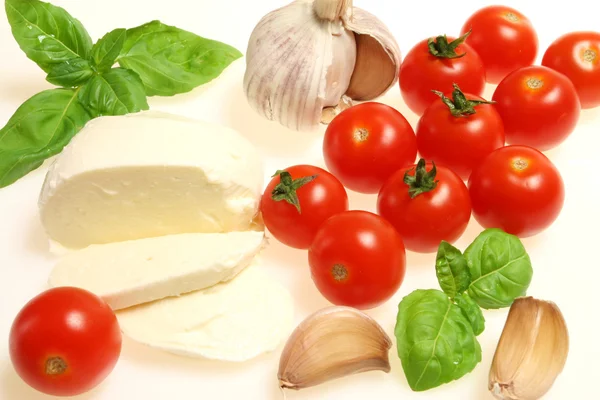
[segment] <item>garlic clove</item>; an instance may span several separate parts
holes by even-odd
[[[281,355],[278,376],[280,387],[297,390],[317,385],[335,379],[354,374],[373,370],[390,371],[388,354],[391,347],[391,340],[376,321],[356,309],[336,306],[323,309],[310,316],[299,325],[289,338]]]
[[[568,332],[565,321],[559,309],[554,303],[538,300],[531,297],[517,299],[512,305],[493,360],[489,378],[489,389],[497,399],[506,400],[537,400],[549,391],[555,380],[562,371],[566,362],[569,346]]]
[[[399,47],[392,34],[378,18],[364,10],[355,7],[352,17],[345,20],[345,26],[356,34],[357,52],[356,63],[351,81],[346,95],[355,100],[362,101],[371,100],[384,94],[397,83],[401,62],[401,55]]]

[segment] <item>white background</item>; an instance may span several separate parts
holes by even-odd
[[[529,295],[555,301],[564,313],[570,331],[571,349],[565,370],[545,400],[595,399],[600,378],[599,309],[600,262],[597,255],[600,194],[597,156],[600,145],[600,109],[583,112],[577,129],[563,146],[547,153],[561,171],[566,184],[567,200],[561,216],[548,232],[524,241],[533,262],[535,272]],[[79,398],[83,400],[172,399],[227,399],[282,400],[276,379],[280,351],[240,365],[186,359],[156,351],[125,340],[121,359],[111,376],[99,388]],[[45,288],[47,278],[54,261],[48,254],[46,239],[37,218],[36,200],[45,172],[45,166],[12,186],[0,190],[0,400],[34,400],[47,398],[22,383],[12,369],[7,352],[8,334],[13,318],[26,302]],[[64,7],[86,26],[94,40],[116,27],[132,27],[156,19],[235,46],[244,53],[249,35],[257,21],[267,12],[284,4],[286,0],[175,0],[161,1],[139,0],[54,0],[54,4]],[[191,93],[170,98],[151,98],[151,108],[215,121],[236,128],[252,140],[265,155],[266,174],[299,163],[322,165],[321,144],[322,131],[302,135],[258,118],[247,105],[241,87],[245,61],[239,60],[216,81]],[[479,337],[483,350],[483,360],[472,373],[458,381],[422,394],[410,392],[394,347],[390,353],[392,373],[371,372],[302,391],[287,393],[287,399],[427,399],[450,399],[475,400],[492,398],[487,391],[487,377],[492,357],[508,311],[486,311],[486,331]],[[366,8],[384,20],[398,39],[403,55],[419,40],[442,33],[457,35],[465,19],[479,7],[493,2],[487,1],[430,1],[355,0],[356,5]],[[22,53],[13,39],[4,12],[0,10],[0,124],[4,124],[21,103],[34,94],[49,87],[41,70]],[[599,28],[598,15],[588,1],[580,0],[558,3],[506,0],[504,4],[516,7],[530,17],[539,33],[541,54],[554,38],[569,31]],[[328,305],[311,282],[305,252],[287,249],[273,240],[265,253],[266,268],[290,289],[296,301],[296,318],[298,322],[310,313]],[[393,336],[397,305],[403,296],[418,288],[435,288],[434,255],[407,254],[408,269],[405,281],[398,293],[385,305],[369,312]],[[398,88],[394,88],[381,100],[398,108],[415,127],[417,118],[404,107]],[[352,208],[374,210],[376,197],[350,193]],[[462,250],[478,234],[481,228],[473,221],[458,245]],[[494,87],[488,87],[487,96],[491,97]]]

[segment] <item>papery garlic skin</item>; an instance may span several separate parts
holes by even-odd
[[[380,370],[387,373],[390,369],[388,354],[391,347],[391,340],[379,325],[372,318],[353,308],[337,306],[321,310],[308,317],[297,327],[288,340],[280,358],[278,377],[281,387],[296,390],[318,385],[331,380],[358,373],[375,370]]]
[[[490,371],[488,388],[497,399],[504,400],[537,400],[548,392],[563,369],[567,358],[569,347],[568,332],[564,318],[559,309],[554,303],[535,299],[531,297],[518,298],[512,305],[494,357]]]
[[[397,82],[400,65],[400,52],[396,41],[381,21],[372,15],[352,6],[352,0],[298,0],[268,14],[260,20],[250,37],[246,57],[246,72],[244,78],[244,90],[249,103],[256,112],[270,120],[277,121],[290,129],[303,131],[316,129],[321,122],[325,123],[352,103],[351,98],[367,100],[380,96]]]

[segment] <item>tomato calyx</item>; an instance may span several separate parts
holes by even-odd
[[[420,159],[416,167],[409,169],[404,176],[404,183],[409,186],[408,192],[411,198],[413,199],[421,194],[429,192],[435,189],[439,181],[435,180],[437,174],[437,170],[434,162],[432,162],[432,167],[430,171],[427,171],[426,166],[426,159]],[[415,175],[410,175],[411,171],[415,171]]]
[[[67,370],[68,366],[66,362],[60,357],[51,357],[46,360],[45,367],[45,371],[47,375],[54,376],[63,374]]]
[[[494,104],[494,101],[468,100],[465,95],[456,83],[453,84],[454,89],[452,93],[452,99],[448,98],[441,92],[433,89],[432,92],[440,97],[442,102],[447,105],[451,113],[455,117],[465,117],[476,113],[475,107],[482,104]]]
[[[318,175],[304,177],[293,179],[290,173],[286,171],[278,170],[272,177],[280,176],[280,183],[276,185],[271,194],[271,198],[275,201],[284,201],[296,207],[299,214],[301,214],[301,208],[297,192],[299,188],[311,182],[316,179]]]
[[[456,49],[459,45],[463,44],[467,37],[471,34],[471,29],[462,36],[456,39],[449,43],[446,35],[441,35],[434,38],[429,38],[428,43],[429,53],[434,56],[440,58],[446,58],[451,59],[456,58],[460,58],[466,55],[466,53],[458,54],[456,53]]]

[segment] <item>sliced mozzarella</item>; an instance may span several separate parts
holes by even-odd
[[[88,290],[103,298],[115,310],[209,287],[223,281],[230,280],[251,263],[262,247],[265,233],[256,231],[203,234],[182,234],[92,246],[68,254],[61,259],[52,272],[49,280],[50,286],[74,286]]]
[[[248,229],[257,213],[263,181],[262,164],[257,150],[243,137],[233,130],[217,125],[162,113],[148,111],[125,116],[103,117],[90,121],[61,153],[49,170],[39,200],[41,220],[50,239],[67,248],[81,248],[89,245],[184,233],[234,231]]]
[[[116,312],[123,333],[134,340],[152,347],[181,355],[241,362],[274,350],[291,331],[293,322],[293,304],[291,296],[287,290],[269,277],[255,266],[250,266],[231,281],[206,289],[190,293],[177,298],[169,298]]]

